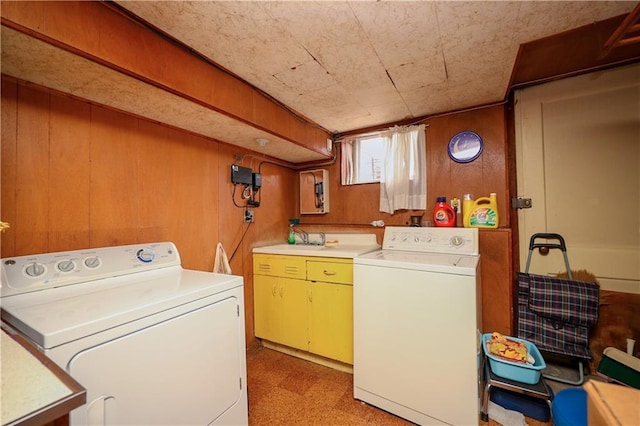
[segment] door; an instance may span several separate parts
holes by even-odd
[[[241,380],[245,369],[241,334],[243,329],[239,327],[238,306],[241,301],[232,297],[82,351],[69,360],[68,372],[87,389],[87,404],[71,412],[71,424],[76,425],[202,425],[209,424],[241,400],[242,388]]]
[[[560,233],[566,241],[570,265],[573,270],[584,269],[596,275],[602,289],[640,293],[640,64],[589,74],[516,91],[516,144],[518,196],[532,198],[532,208],[520,210],[518,214],[519,227],[520,269],[524,270],[531,234],[544,232]],[[543,257],[536,250],[532,255],[530,273],[553,274],[566,270],[561,254],[556,250]]]

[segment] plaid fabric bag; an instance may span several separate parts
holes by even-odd
[[[535,343],[538,348],[544,351],[586,359],[592,358],[588,340],[590,327],[594,327],[598,320],[599,288],[598,284],[524,273],[518,273],[518,337]]]

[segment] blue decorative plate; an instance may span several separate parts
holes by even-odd
[[[468,131],[463,131],[453,136],[449,142],[448,147],[448,153],[451,159],[460,163],[467,163],[472,161],[479,157],[483,148],[483,141],[481,137],[474,132]]]

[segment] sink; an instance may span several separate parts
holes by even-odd
[[[336,246],[328,246],[308,244],[280,244],[254,248],[253,253],[289,255],[352,258],[357,256],[380,248],[376,241],[375,234],[333,234],[326,237],[327,241],[340,241]],[[358,236],[351,239],[352,235]]]

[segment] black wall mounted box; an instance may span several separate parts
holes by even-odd
[[[253,185],[253,174],[251,168],[244,167],[240,166],[233,164],[235,165],[231,165],[231,179],[232,183],[237,184]]]
[[[262,185],[262,181],[261,174],[259,173],[253,173],[252,176],[252,180],[253,190],[256,191],[260,189]]]

